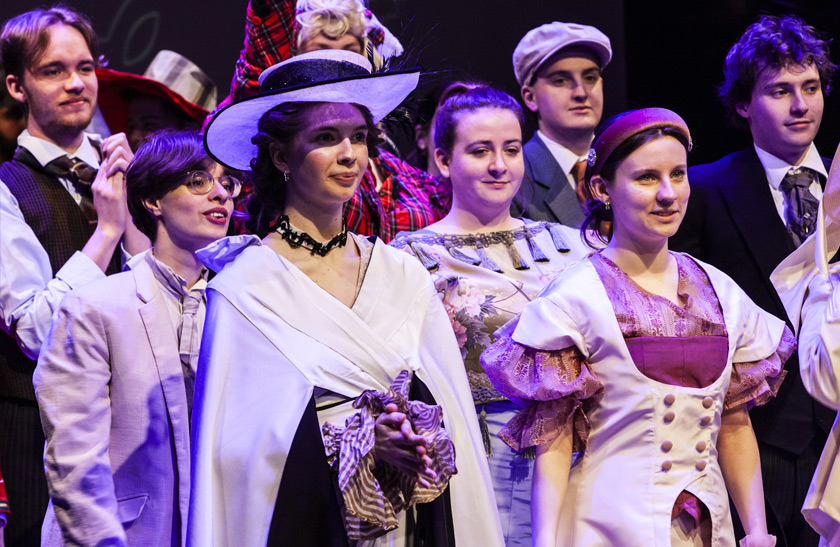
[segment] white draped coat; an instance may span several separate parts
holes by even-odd
[[[840,409],[840,290],[834,289],[840,282],[840,264],[828,264],[829,253],[835,252],[840,244],[840,223],[826,218],[821,204],[816,234],[807,240],[774,270],[771,279],[779,294],[791,322],[797,331],[799,360],[801,377],[806,390],[819,402],[835,410]],[[840,423],[840,416],[834,422],[804,502],[802,513],[809,523],[821,536],[820,546],[840,547]],[[833,169],[826,187],[827,193],[835,176]],[[840,147],[834,161],[836,165],[840,154]]]
[[[208,306],[197,377],[193,418],[193,477],[187,541],[192,546],[265,546],[286,460],[300,420],[316,386],[352,398],[369,389],[386,390],[401,370],[410,369],[424,382],[443,411],[443,421],[455,445],[457,472],[449,484],[456,542],[460,545],[502,546],[502,534],[484,450],[466,376],[451,326],[428,273],[415,259],[377,241],[355,303],[349,309],[310,280],[300,270],[252,236],[237,236],[220,240],[199,253],[201,260],[219,273],[207,287]]]

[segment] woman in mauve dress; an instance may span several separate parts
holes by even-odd
[[[480,353],[494,341],[494,332],[515,316],[559,273],[589,252],[576,229],[553,223],[511,217],[510,204],[523,182],[524,164],[522,149],[522,109],[514,98],[498,89],[479,84],[453,83],[444,91],[434,122],[435,158],[443,175],[451,184],[453,191],[452,207],[445,218],[421,230],[401,234],[390,244],[416,256],[431,273],[439,296],[443,302],[459,344],[481,428],[506,544],[510,546],[531,546],[530,521],[530,490],[534,461],[532,449],[521,455],[504,444],[497,436],[503,425],[513,418],[518,408],[493,387],[479,362]]]
[[[497,332],[498,341],[484,352],[480,360],[497,390],[526,407],[502,429],[501,437],[518,451],[534,445],[537,453],[532,489],[532,527],[535,545],[723,545],[735,545],[727,493],[732,497],[747,534],[740,545],[773,546],[776,538],[767,534],[758,450],[747,409],[774,396],[783,378],[782,366],[796,344],[784,323],[759,309],[727,275],[684,254],[668,252],[668,239],[679,227],[688,201],[687,156],[691,143],[688,127],[678,115],[666,109],[650,108],[623,113],[607,122],[595,135],[587,171],[590,213],[583,229],[613,222],[603,239],[607,246],[566,269],[514,320]]]

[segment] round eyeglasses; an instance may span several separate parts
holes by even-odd
[[[242,183],[235,177],[228,175],[224,175],[215,179],[211,174],[204,171],[197,170],[188,172],[184,184],[191,193],[198,195],[205,195],[211,192],[217,182],[227,191],[231,198],[237,197],[241,191]]]

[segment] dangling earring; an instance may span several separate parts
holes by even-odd
[[[610,211],[611,209],[611,203],[609,202],[604,202],[605,209],[606,211]]]
[[[284,180],[288,185],[290,178],[290,172],[288,171],[283,171]]]

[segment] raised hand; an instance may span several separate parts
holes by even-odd
[[[112,237],[121,237],[125,230],[128,217],[125,189],[125,172],[133,156],[124,133],[119,133],[104,140],[102,144],[103,160],[100,164],[100,168],[92,185],[93,201],[97,214],[99,227]]]

